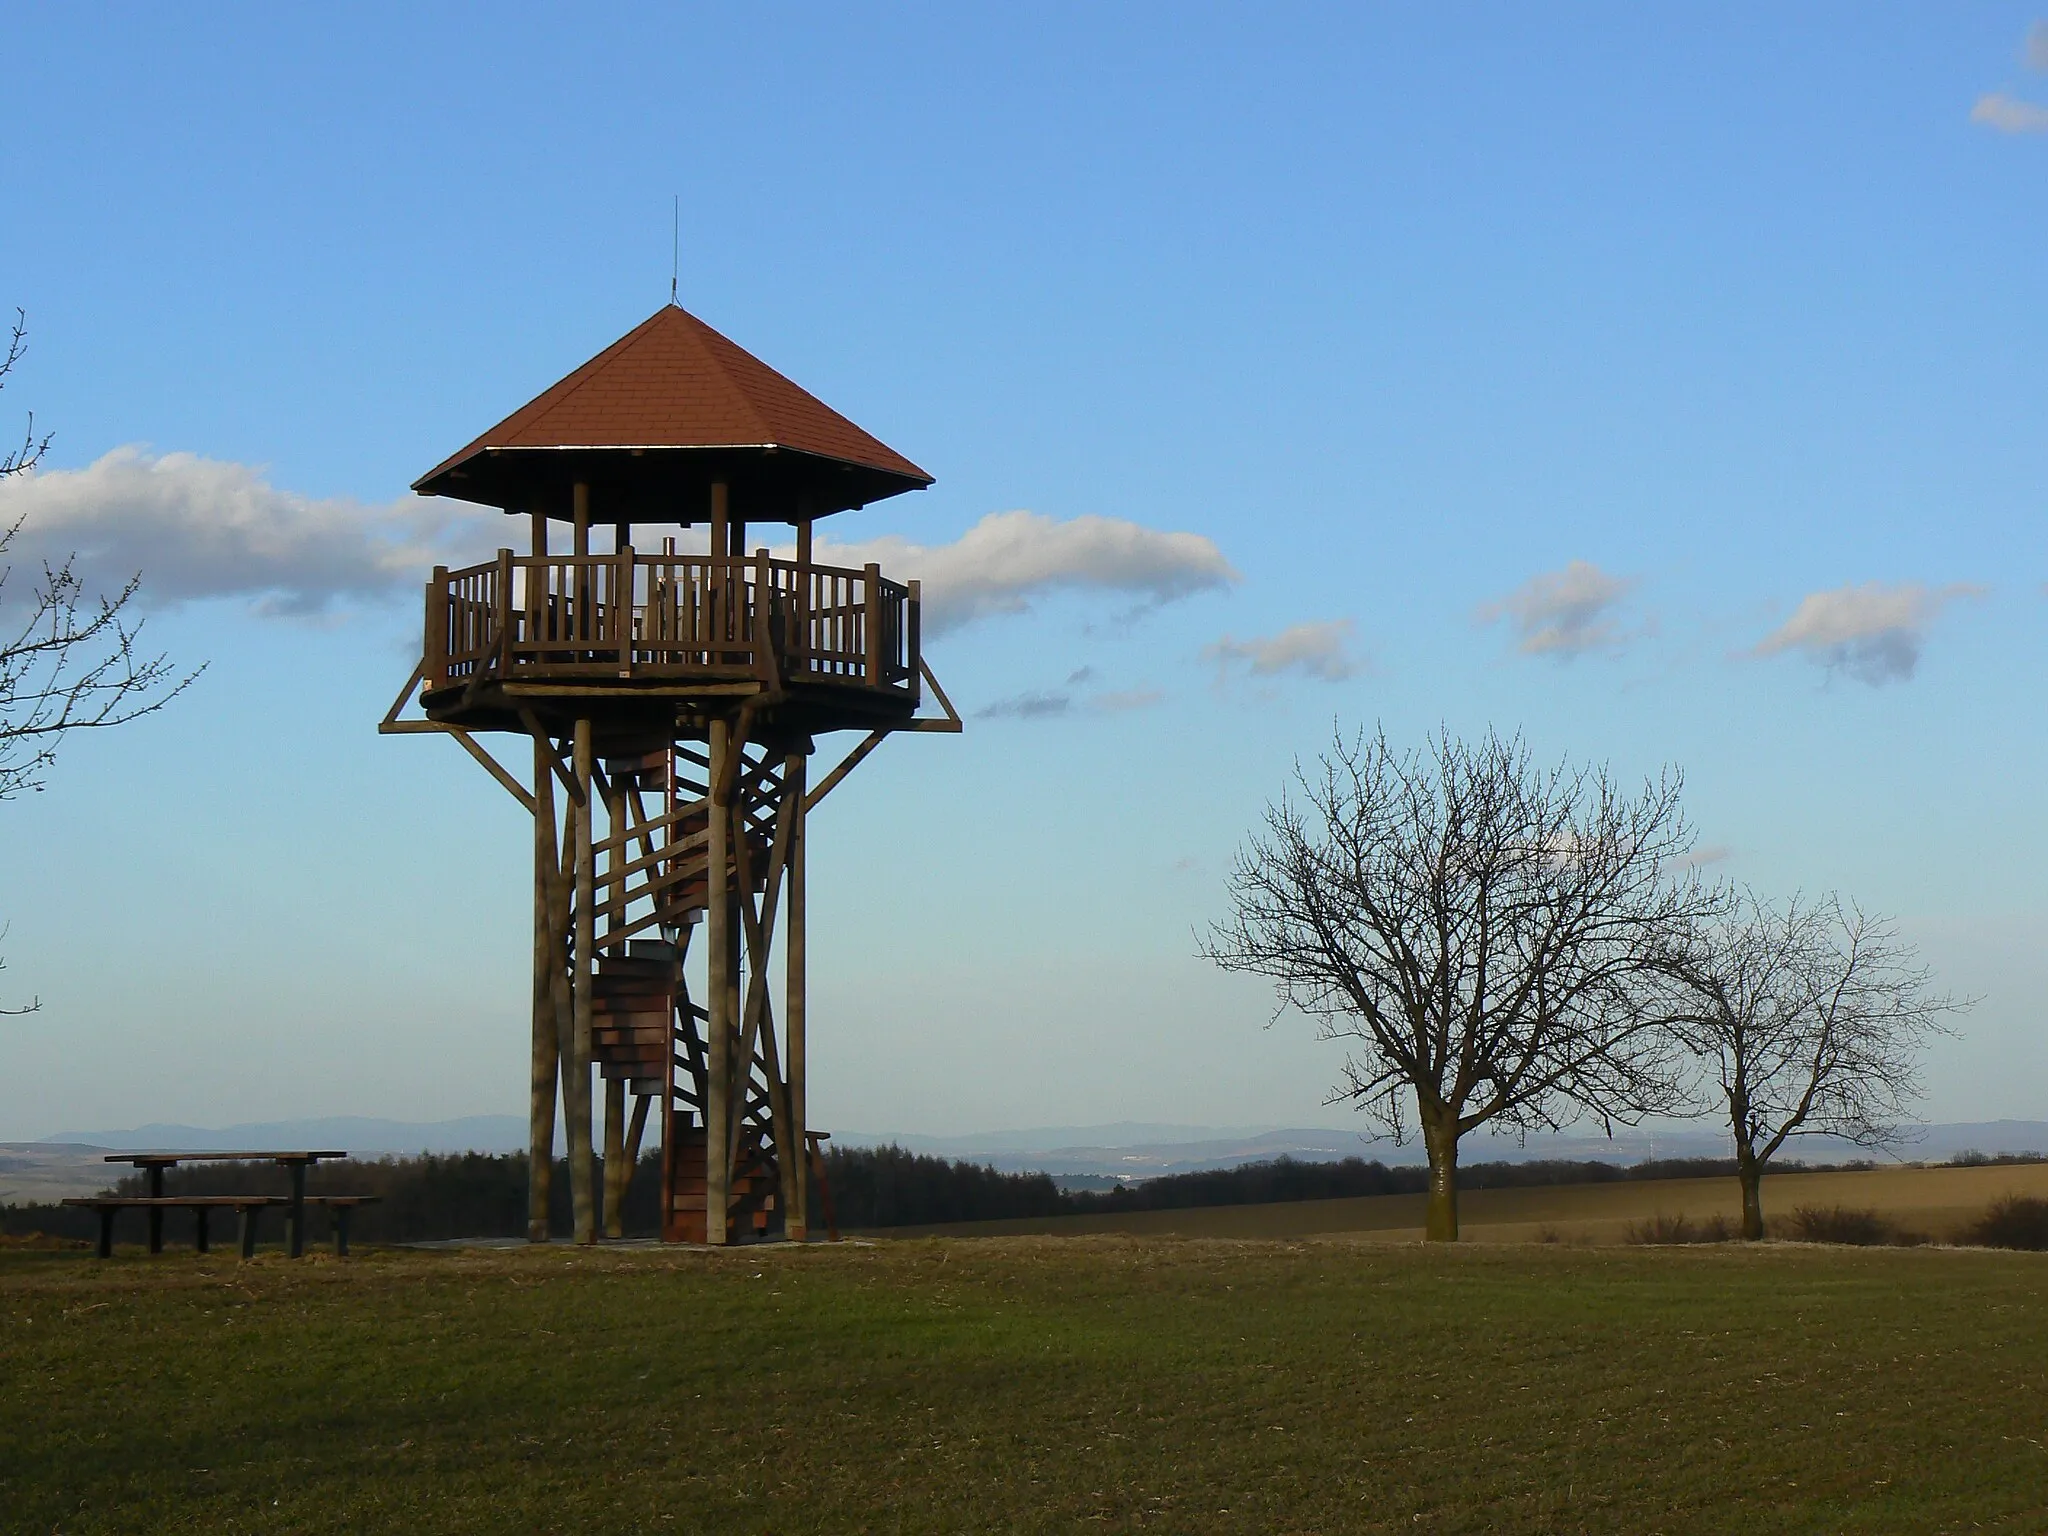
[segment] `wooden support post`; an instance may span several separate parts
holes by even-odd
[[[501,677],[509,674],[514,663],[511,648],[514,633],[513,574],[514,552],[509,548],[500,548],[497,552],[496,594],[492,620],[493,630],[488,651],[479,665],[480,673],[490,667],[494,660]]]
[[[424,639],[421,686],[423,691],[435,690],[445,685],[447,668],[448,610],[448,567],[436,565],[425,588]]]
[[[569,584],[573,636],[580,642],[589,642],[595,638],[592,606],[594,595],[591,573],[586,565],[581,563],[589,554],[590,489],[587,483],[577,482],[572,491],[572,554],[579,559]],[[575,657],[580,660],[587,659],[580,646]]]
[[[646,1093],[636,1094],[625,1146],[625,1159],[629,1172],[625,1183],[630,1183],[631,1171],[638,1168],[644,1133],[650,1112],[652,1096]]]
[[[836,1214],[830,1188],[828,1168],[821,1144],[830,1137],[825,1133],[812,1133],[808,1138],[811,1160],[811,1169],[815,1176],[828,1234],[828,1241],[835,1243],[841,1241],[836,1221]]]
[[[607,858],[605,911],[609,950],[624,955],[623,941],[616,937],[627,925],[627,869],[631,861],[629,841],[625,835],[628,825],[626,792],[608,779],[604,794],[608,822],[607,841],[610,846]]]
[[[623,1238],[623,1209],[627,1177],[630,1173],[625,1152],[625,1084],[622,1079],[605,1080],[604,1135],[603,1230],[608,1238]],[[607,856],[605,917],[608,945],[623,955],[624,941],[616,938],[626,927],[626,868],[631,859],[627,838],[626,793],[607,778],[603,796],[607,812]],[[630,553],[620,558],[630,582]],[[621,594],[614,592],[615,606]]]
[[[808,671],[810,666],[809,656],[814,648],[811,630],[812,592],[813,520],[806,501],[801,504],[796,526],[796,562],[798,569],[794,577],[794,608],[793,621],[795,632],[790,645],[790,671]]]
[[[921,582],[913,578],[908,584],[908,597],[906,607],[907,636],[904,649],[912,700],[920,707],[922,702],[921,621]]]
[[[566,1107],[574,1217],[574,1238],[580,1244],[595,1243],[597,1234],[592,1161],[590,1060],[595,931],[595,893],[592,786],[594,765],[592,722],[583,717],[575,722],[573,741],[574,772],[583,803],[576,809],[575,889],[574,893],[572,1069],[564,1084],[569,1090]]]
[[[147,1211],[147,1249],[152,1255],[161,1253],[163,1233],[163,1206],[150,1206]],[[148,1194],[151,1199],[162,1199],[165,1195],[165,1171],[161,1162],[149,1165],[147,1181]]]
[[[305,1194],[307,1163],[302,1160],[290,1162],[288,1169],[290,1180],[290,1202],[287,1208],[288,1233],[287,1238],[287,1256],[295,1260],[303,1256],[305,1229]]]
[[[780,1147],[786,1137],[789,1115],[780,1069],[769,997],[770,946],[797,803],[784,795],[779,800],[767,869],[759,876],[764,888],[757,908],[754,895],[756,879],[745,828],[748,817],[739,816],[734,848],[739,913],[746,954],[748,979],[738,1051],[732,1070],[733,1080],[744,1088],[750,1081],[757,1045],[769,1083],[768,1098],[775,1146]],[[737,1160],[740,1126],[734,1124],[729,1154]],[[762,793],[758,781],[753,793]]]
[[[737,987],[730,872],[731,796],[728,756],[739,749],[727,719],[715,719],[709,724],[710,804],[708,809],[707,940],[709,1066],[705,1094],[705,1138],[706,1242],[722,1246],[727,1240],[730,1161],[727,1151],[735,1106],[730,1062]],[[714,510],[722,509],[723,487],[714,486]]]
[[[545,632],[546,598],[548,583],[546,560],[549,554],[549,518],[537,505],[531,514],[532,528],[531,550],[532,562],[526,573],[525,594],[525,638],[531,650],[532,661],[538,663],[545,659],[538,648]]]
[[[573,875],[579,808],[572,802],[563,807],[563,840],[558,864],[559,874],[551,893],[551,921],[553,925],[553,967],[550,984],[556,1029],[561,1105],[561,1133],[569,1171],[572,1200],[576,1184],[575,1141],[569,1118],[575,1083],[574,1010],[570,937],[573,929],[572,902],[574,883]]]
[[[636,575],[634,550],[629,542],[615,549],[612,625],[612,635],[621,677],[629,677],[633,674],[634,652],[634,621],[636,610]],[[615,820],[614,834],[619,824]]]
[[[195,1206],[194,1210],[195,1220],[195,1234],[194,1247],[196,1253],[205,1254],[209,1253],[209,1209],[204,1206]]]
[[[627,1183],[631,1171],[625,1148],[626,1133],[625,1082],[619,1078],[605,1079],[604,1132],[603,1228],[606,1238],[624,1238],[623,1209]]]
[[[769,550],[762,548],[756,552],[751,578],[754,594],[755,619],[751,634],[754,669],[769,691],[780,691],[783,683],[781,658],[778,652],[783,638],[776,633],[772,586],[773,574]]]
[[[806,819],[805,802],[807,760],[802,753],[790,753],[785,760],[783,793],[790,803],[792,819],[786,878],[785,1018],[789,1112],[788,1144],[779,1148],[784,1171],[786,1234],[799,1243],[808,1239],[809,1212],[807,1155],[808,1138],[806,1085]]]
[[[729,506],[729,486],[724,482],[714,482],[710,488],[710,527],[707,576],[709,591],[709,639],[711,644],[705,661],[712,666],[722,666],[726,660],[722,644],[729,632],[726,562],[729,558],[730,527]]]
[[[871,689],[883,685],[881,635],[880,578],[879,565],[871,562],[864,567],[863,683]]]
[[[257,1240],[257,1223],[262,1206],[252,1202],[238,1206],[238,1240],[240,1256],[243,1260],[253,1259]]]
[[[657,1238],[664,1242],[672,1241],[678,1226],[675,1208],[678,1140],[676,1135],[678,1110],[674,1071],[674,1027],[671,1022],[671,1060],[665,1064],[662,1077],[659,1167],[660,1171],[659,1192],[660,1210],[657,1227]]]
[[[557,860],[552,748],[538,737],[534,743],[534,939],[531,1041],[528,1240],[543,1244],[549,1237],[552,1163],[559,1066],[559,1035],[554,993],[556,977],[562,961],[550,891],[561,878]]]

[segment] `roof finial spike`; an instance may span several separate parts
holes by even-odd
[[[671,304],[679,306],[679,209],[680,203],[679,194],[675,194],[673,202],[672,215],[672,259]]]

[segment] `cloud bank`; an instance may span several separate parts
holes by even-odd
[[[266,612],[300,615],[320,613],[342,600],[373,600],[411,592],[429,566],[459,550],[462,557],[496,537],[490,513],[414,498],[379,508],[350,500],[311,498],[273,486],[260,468],[183,453],[154,456],[132,445],[114,450],[81,470],[39,470],[0,482],[0,527],[26,519],[8,557],[23,568],[76,556],[74,568],[92,590],[116,591],[139,571],[144,579],[137,603],[156,610],[213,598],[250,597]]]
[[[1479,607],[1475,617],[1483,625],[1506,621],[1517,636],[1516,649],[1526,655],[1549,655],[1567,659],[1592,651],[1610,649],[1626,639],[1618,620],[1619,605],[1638,584],[1637,579],[1615,576],[1586,561],[1575,559],[1561,570],[1538,574],[1504,597]]]
[[[1365,663],[1349,654],[1348,643],[1354,627],[1350,619],[1295,624],[1269,637],[1252,637],[1241,641],[1227,635],[1203,649],[1202,660],[1216,664],[1219,682],[1226,680],[1235,668],[1242,667],[1253,677],[1274,677],[1290,674],[1334,682],[1362,673]]]
[[[2002,93],[1993,92],[1981,96],[1973,106],[1970,116],[1971,121],[2005,134],[2048,133],[2048,109]]]
[[[77,470],[41,470],[0,482],[0,527],[26,520],[9,557],[24,568],[76,555],[75,568],[95,590],[117,590],[139,571],[144,579],[138,602],[155,610],[207,599],[243,597],[271,614],[316,615],[342,603],[410,596],[433,563],[461,564],[480,559],[523,528],[494,511],[439,498],[407,498],[385,505],[307,496],[275,486],[262,468],[182,453],[157,455],[129,445]],[[1148,607],[1237,582],[1238,575],[1211,540],[1192,533],[1155,531],[1127,521],[1091,515],[1064,521],[1026,511],[990,514],[953,543],[924,547],[895,536],[848,544],[818,540],[820,562],[854,566],[877,560],[894,579],[922,581],[926,632],[939,633],[988,616],[1026,612],[1040,598],[1063,589],[1113,593]]]
[[[1151,707],[1161,702],[1165,696],[1162,691],[1150,688],[1101,692],[1085,698],[1068,690],[1031,690],[996,701],[975,712],[978,719],[1011,719],[1034,720],[1065,717],[1080,714],[1120,714]],[[1070,685],[1079,678],[1068,679]]]
[[[1162,532],[1118,519],[1089,514],[1064,521],[1027,510],[987,514],[955,542],[934,546],[917,545],[895,535],[847,545],[820,538],[815,547],[820,563],[854,566],[877,561],[893,579],[921,581],[923,622],[927,633],[940,633],[987,617],[1027,612],[1039,598],[1061,591],[1113,593],[1138,600],[1143,607],[1157,606],[1201,591],[1225,588],[1241,579],[1211,539],[1189,532]]]
[[[1764,657],[1796,650],[1816,662],[1873,685],[1909,679],[1918,667],[1928,629],[1946,607],[1958,600],[1981,597],[1986,589],[1972,584],[1953,584],[1936,588],[1917,583],[1889,584],[1874,582],[1807,594],[1787,622],[1757,645],[1754,654]]]

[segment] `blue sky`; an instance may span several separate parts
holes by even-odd
[[[1951,988],[1983,999],[1928,1068],[1932,1118],[2048,1117],[2043,675],[2048,71],[2027,8],[1941,7],[1076,7],[558,12],[36,9],[9,12],[10,89],[0,100],[0,304],[28,310],[33,350],[0,405],[56,432],[49,469],[76,473],[121,448],[219,461],[276,496],[374,522],[423,470],[649,314],[668,295],[671,195],[680,194],[684,304],[932,471],[936,487],[841,519],[840,537],[949,546],[994,511],[1102,517],[1207,539],[1240,577],[1155,606],[1125,592],[1049,589],[930,646],[970,732],[890,743],[821,812],[816,846],[812,1101],[821,1126],[937,1132],[1120,1119],[1335,1125],[1336,1049],[1192,957],[1237,839],[1331,725],[1523,730],[1537,749],[1644,773],[1677,761],[1715,869],[1773,892],[1838,888],[1899,917]],[[163,716],[67,747],[46,793],[0,806],[1,983],[43,1010],[0,1023],[0,1139],[135,1121],[517,1112],[523,1102],[527,871],[518,810],[449,743],[372,734],[418,647],[413,587],[365,579],[283,604],[258,581],[179,599],[166,566],[151,633],[208,673]],[[1284,666],[1289,631],[1323,644]]]

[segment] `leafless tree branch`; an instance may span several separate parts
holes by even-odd
[[[1673,956],[1676,1025],[1728,1117],[1742,1191],[1744,1237],[1764,1235],[1759,1185],[1772,1159],[1794,1138],[1828,1134],[1871,1149],[1895,1145],[1919,1088],[1919,1056],[1929,1039],[1948,1033],[1941,1020],[1968,1004],[1933,990],[1933,976],[1889,923],[1834,895],[1773,905],[1746,891],[1736,896],[1723,920],[1693,926]]]
[[[0,456],[0,479],[32,469],[41,458],[51,439],[47,432],[39,439],[35,433],[33,413],[28,418],[21,447]],[[25,311],[18,308],[6,348],[4,358],[0,358],[0,389],[4,389],[6,380],[27,352]]]
[[[144,624],[132,612],[141,577],[133,578],[114,596],[88,594],[71,558],[56,566],[41,562],[41,579],[23,596],[6,557],[25,525],[21,517],[0,530],[0,801],[41,788],[60,741],[71,731],[114,727],[160,710],[198,677],[198,670],[181,676],[164,655],[146,653],[139,643]],[[0,457],[0,481],[33,472],[50,443],[49,433],[37,438],[31,416],[22,446]],[[0,390],[26,352],[26,314],[19,309],[0,366]],[[0,1013],[34,1011],[34,1002],[23,1009],[0,1009]]]
[[[1630,794],[1600,770],[1538,767],[1519,738],[1465,744],[1440,733],[1422,752],[1397,755],[1382,734],[1337,741],[1312,769],[1297,765],[1293,791],[1268,807],[1263,828],[1239,852],[1231,879],[1234,916],[1210,930],[1201,952],[1223,968],[1271,978],[1281,1002],[1317,1019],[1324,1037],[1356,1042],[1332,1102],[1351,1101],[1397,1139],[1408,1135],[1411,1109],[1432,1162],[1431,1237],[1455,1237],[1457,1142],[1479,1126],[1527,1133],[1590,1115],[1609,1126],[1674,1104],[1680,1072],[1658,985],[1671,933],[1710,916],[1722,898],[1676,867],[1694,839],[1680,809],[1681,777],[1673,770]]]

